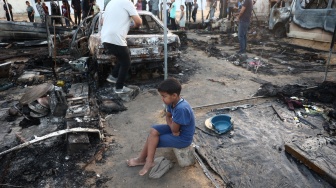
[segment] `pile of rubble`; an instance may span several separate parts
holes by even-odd
[[[99,88],[96,77],[97,70],[93,71],[89,57],[72,61],[61,59],[56,62],[50,58],[42,57],[31,59],[24,63],[18,62],[12,63],[9,72],[9,79],[2,79],[4,85],[11,83],[9,87],[3,89],[1,96],[2,105],[6,105],[1,110],[0,119],[2,127],[6,131],[0,134],[0,159],[4,162],[0,165],[1,173],[0,183],[12,183],[16,185],[47,186],[53,184],[61,187],[83,185],[80,176],[85,180],[89,176],[104,181],[104,177],[98,177],[94,174],[89,173],[80,175],[71,182],[65,182],[59,181],[58,173],[75,172],[82,173],[82,169],[77,167],[77,163],[85,161],[87,157],[94,155],[99,148],[105,148],[103,143],[104,137],[104,118],[107,113],[116,113],[126,109],[122,102],[132,100],[139,92],[139,88],[133,85],[133,92],[126,94],[115,94],[112,90],[113,86],[107,85]],[[46,166],[46,158],[63,158],[68,167],[60,167],[64,164],[56,162]],[[34,161],[39,157],[34,156],[36,152],[44,154],[42,161]],[[20,161],[21,156],[26,156],[28,160]],[[26,176],[20,176],[23,172]],[[34,169],[29,168],[33,165]],[[10,173],[2,174],[9,171]],[[49,178],[48,182],[44,181]],[[44,171],[49,173],[41,173]]]

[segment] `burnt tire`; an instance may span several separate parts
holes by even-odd
[[[282,38],[286,37],[286,30],[285,26],[281,25],[277,27],[274,29],[274,36],[277,38]]]

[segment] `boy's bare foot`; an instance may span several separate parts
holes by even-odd
[[[149,163],[145,163],[144,167],[143,167],[141,171],[140,169],[139,175],[142,176],[146,174],[149,170],[150,168],[154,167],[155,163],[153,162]]]
[[[136,166],[140,166],[145,165],[146,161],[144,161],[146,160],[142,161],[138,158],[133,158],[129,160],[127,160],[127,162],[128,166],[132,167]]]

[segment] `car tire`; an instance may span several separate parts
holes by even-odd
[[[284,25],[280,25],[275,28],[274,29],[274,36],[277,38],[282,38],[286,37],[286,29]]]

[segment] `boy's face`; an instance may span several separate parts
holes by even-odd
[[[177,94],[175,93],[171,95],[166,92],[159,92],[161,96],[162,100],[166,105],[171,105],[175,100],[176,102],[177,96]]]

